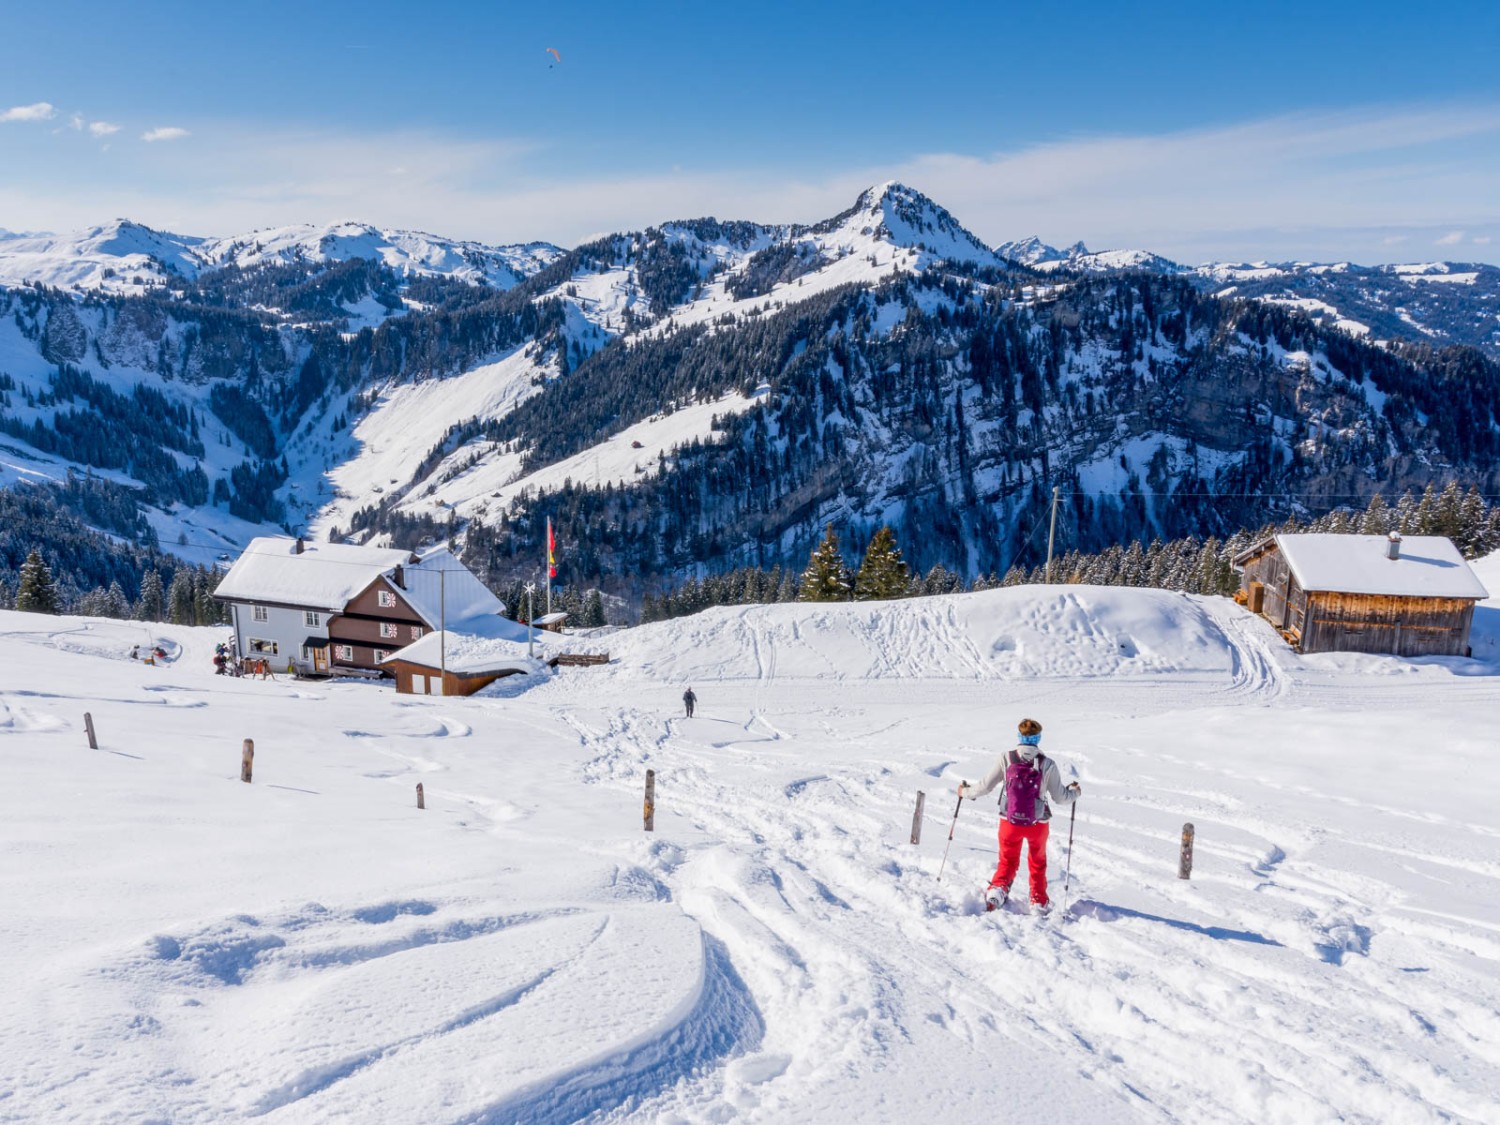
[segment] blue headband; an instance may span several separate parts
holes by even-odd
[[[1019,735],[1019,744],[1034,746],[1039,744],[1041,736],[1039,732],[1038,734]]]

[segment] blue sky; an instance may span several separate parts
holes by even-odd
[[[1500,4],[1385,4],[990,3],[929,9],[899,4],[392,4],[4,4],[0,81],[0,228],[67,229],[123,215],[188,233],[224,234],[281,223],[352,218],[492,241],[575,241],[588,234],[699,214],[774,220],[815,220],[843,207],[867,183],[897,177],[929,193],[989,242],[1036,233],[1050,241],[1150,248],[1180,258],[1500,259]]]

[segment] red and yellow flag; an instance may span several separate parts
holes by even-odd
[[[557,574],[555,554],[556,542],[550,516],[547,521],[547,558],[549,578],[555,578]]]

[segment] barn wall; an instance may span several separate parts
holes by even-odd
[[[1294,582],[1290,571],[1281,552],[1273,547],[1243,565],[1242,586],[1248,593],[1252,583],[1260,583],[1264,588],[1261,614],[1277,628],[1287,628],[1291,614],[1290,598],[1295,603],[1295,595],[1292,589]]]
[[[1475,603],[1468,599],[1427,598],[1348,594],[1328,592],[1311,595],[1307,626],[1303,630],[1301,649],[1305,652],[1348,651],[1409,656],[1435,655],[1466,656]]]

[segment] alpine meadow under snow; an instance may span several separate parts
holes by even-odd
[[[1292,655],[1268,625],[1229,601],[1138,589],[1045,585],[898,602],[725,608],[610,635],[611,665],[503,680],[473,699],[404,698],[383,684],[215,678],[209,658],[222,630],[0,613],[0,850],[0,942],[0,1121],[767,1122],[1005,1120],[1127,1122],[1495,1121],[1500,1115],[1500,770],[1494,761],[1500,603],[1476,610],[1473,660]],[[1053,916],[981,912],[979,893],[995,862],[994,802],[964,804],[941,882],[937,880],[957,783],[982,776],[1026,715],[1044,723],[1043,749],[1083,782],[1066,893],[1067,819],[1053,823]],[[1177,879],[1178,834],[1194,823],[1198,850],[1191,881]],[[642,832],[642,783],[656,771],[656,832]],[[149,666],[128,659],[131,646],[159,641],[169,657]],[[928,793],[923,842],[908,843],[917,791]],[[239,781],[241,739],[255,739],[254,782]],[[1476,565],[1489,590],[1500,591],[1500,555]],[[698,716],[683,720],[678,699],[695,688]],[[100,749],[88,749],[83,714],[92,714]]]

